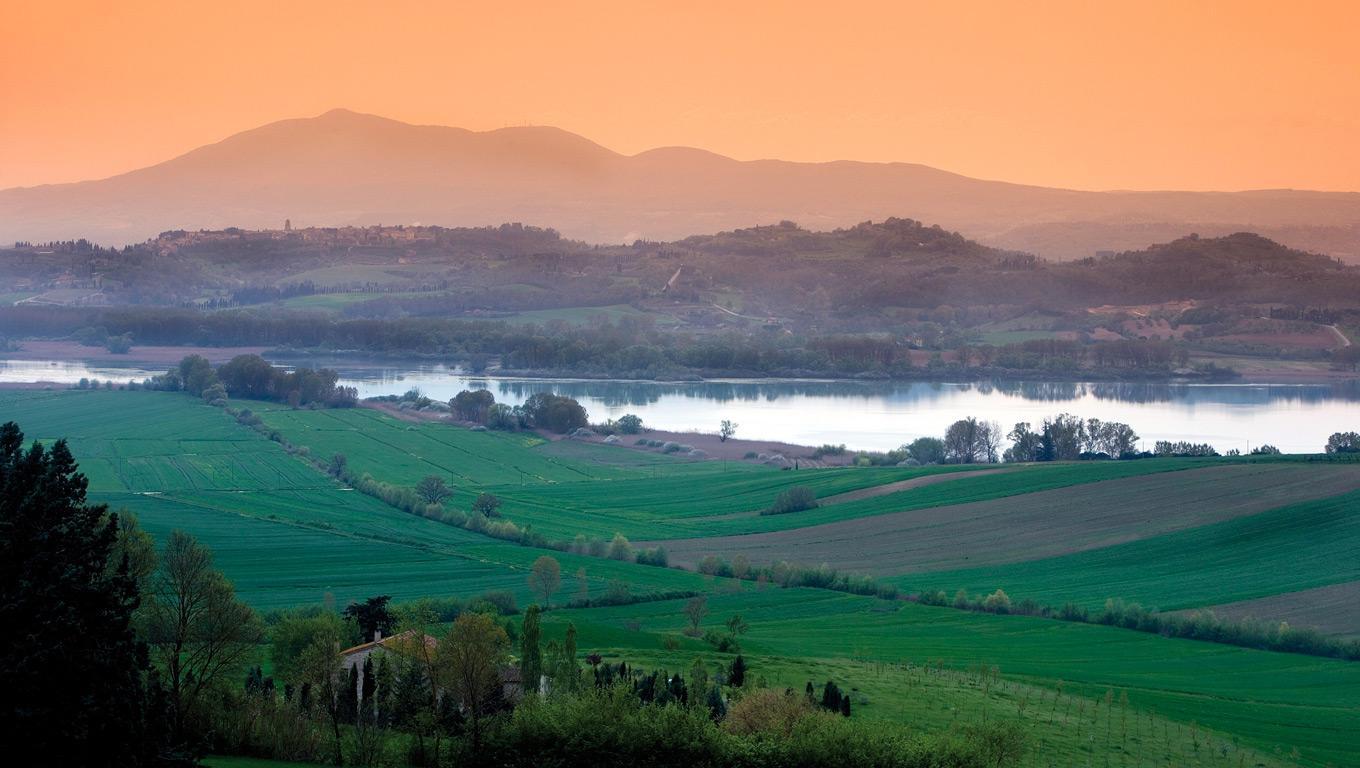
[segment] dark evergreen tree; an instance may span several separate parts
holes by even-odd
[[[359,669],[357,664],[349,667],[348,685],[341,689],[339,705],[339,721],[349,724],[353,724],[357,721],[359,689]]]
[[[345,618],[353,618],[359,626],[364,642],[370,642],[376,639],[376,633],[381,631],[384,636],[390,635],[396,623],[395,617],[391,614],[388,604],[391,596],[383,595],[369,598],[361,603],[351,603],[344,611]]]
[[[746,671],[746,667],[743,656],[738,654],[733,661],[730,668],[728,679],[728,683],[734,687],[743,687]]]
[[[526,693],[538,692],[543,672],[543,659],[540,644],[541,637],[540,620],[540,612],[537,605],[530,605],[526,610],[523,622],[521,636],[521,657],[520,666],[522,686]]]
[[[821,704],[823,708],[833,712],[840,712],[842,707],[841,703],[842,697],[838,686],[832,681],[827,681],[823,689]]]
[[[359,711],[359,718],[366,723],[374,723],[375,692],[377,687],[373,662],[371,654],[365,657],[362,674],[362,683],[360,687],[361,701]]]
[[[0,684],[5,704],[0,711],[0,741],[52,765],[110,766],[158,764],[172,758],[157,692],[148,679],[148,651],[134,636],[130,619],[140,600],[136,579],[130,574],[126,557],[111,563],[118,531],[117,515],[109,515],[105,506],[86,504],[86,482],[64,441],[55,442],[50,451],[37,443],[25,450],[25,437],[12,421],[0,427],[0,628],[0,656],[4,661]]]
[[[712,718],[715,722],[720,721],[726,716],[727,710],[720,687],[712,686],[709,691],[706,700],[706,704]]]

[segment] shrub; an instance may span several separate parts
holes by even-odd
[[[814,508],[818,506],[815,497],[815,492],[807,486],[794,486],[781,492],[770,507],[761,511],[761,515],[773,515],[790,513]]]

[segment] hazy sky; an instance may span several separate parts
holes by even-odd
[[[1132,2],[1117,10],[1108,2],[793,2],[458,3],[303,1],[176,2],[4,0],[0,8],[0,187],[101,177],[150,164],[265,122],[343,107],[408,121],[486,129],[526,123],[560,126],[627,154],[662,145],[695,145],[739,158],[898,160],[923,163],[973,176],[1070,187],[1230,189],[1283,187],[1360,191],[1360,2]]]

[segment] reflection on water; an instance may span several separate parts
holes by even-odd
[[[1360,384],[1304,385],[1002,381],[973,383],[777,380],[719,380],[677,383],[629,381],[498,379],[468,375],[443,366],[375,364],[309,358],[283,362],[336,368],[344,384],[356,387],[362,397],[401,393],[415,386],[428,396],[445,401],[465,388],[489,388],[501,402],[520,403],[536,392],[552,391],[579,399],[595,421],[635,412],[656,429],[715,431],[720,420],[728,418],[740,424],[738,436],[808,444],[843,443],[858,449],[886,450],[921,436],[938,436],[956,419],[971,415],[1001,424],[1006,431],[1020,420],[1034,424],[1059,412],[1130,423],[1143,438],[1145,448],[1160,438],[1212,443],[1221,450],[1271,443],[1289,452],[1318,452],[1330,433],[1340,430],[1360,430]],[[82,377],[125,381],[154,375],[146,370],[41,361],[0,362],[0,382],[46,380],[73,384]]]

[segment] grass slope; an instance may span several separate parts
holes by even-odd
[[[375,594],[389,594],[400,599],[431,595],[472,595],[491,589],[509,589],[525,602],[531,599],[525,576],[536,557],[547,553],[561,561],[564,585],[559,600],[576,595],[575,573],[585,568],[588,593],[599,597],[613,580],[627,582],[634,594],[702,589],[707,582],[695,574],[526,548],[397,511],[370,497],[342,489],[276,444],[239,425],[225,413],[184,395],[150,392],[65,391],[1,391],[0,411],[18,421],[30,439],[49,442],[64,436],[90,482],[90,500],[134,511],[148,531],[159,538],[178,528],[193,534],[213,549],[220,566],[233,579],[242,597],[261,609],[318,602],[329,595],[341,603]]]
[[[1328,659],[1258,651],[1095,626],[1016,616],[994,616],[808,590],[766,590],[714,596],[704,627],[719,627],[731,614],[740,613],[752,627],[742,642],[748,656],[819,660],[823,662],[940,663],[957,670],[996,665],[1004,676],[1053,690],[1061,683],[1065,691],[1092,698],[1126,692],[1132,708],[1234,734],[1260,752],[1298,748],[1307,765],[1352,765],[1360,761],[1360,744],[1353,738],[1360,704],[1360,665]],[[548,614],[556,628],[568,619],[577,624],[582,652],[611,647],[626,655],[631,647],[655,653],[662,635],[677,635],[686,623],[677,601]],[[669,663],[673,669],[688,668],[696,653],[714,655],[712,649],[687,639]],[[902,693],[885,692],[888,710]],[[778,679],[802,687],[795,676]],[[1156,764],[1184,764],[1176,759]],[[853,686],[865,681],[846,679]]]

